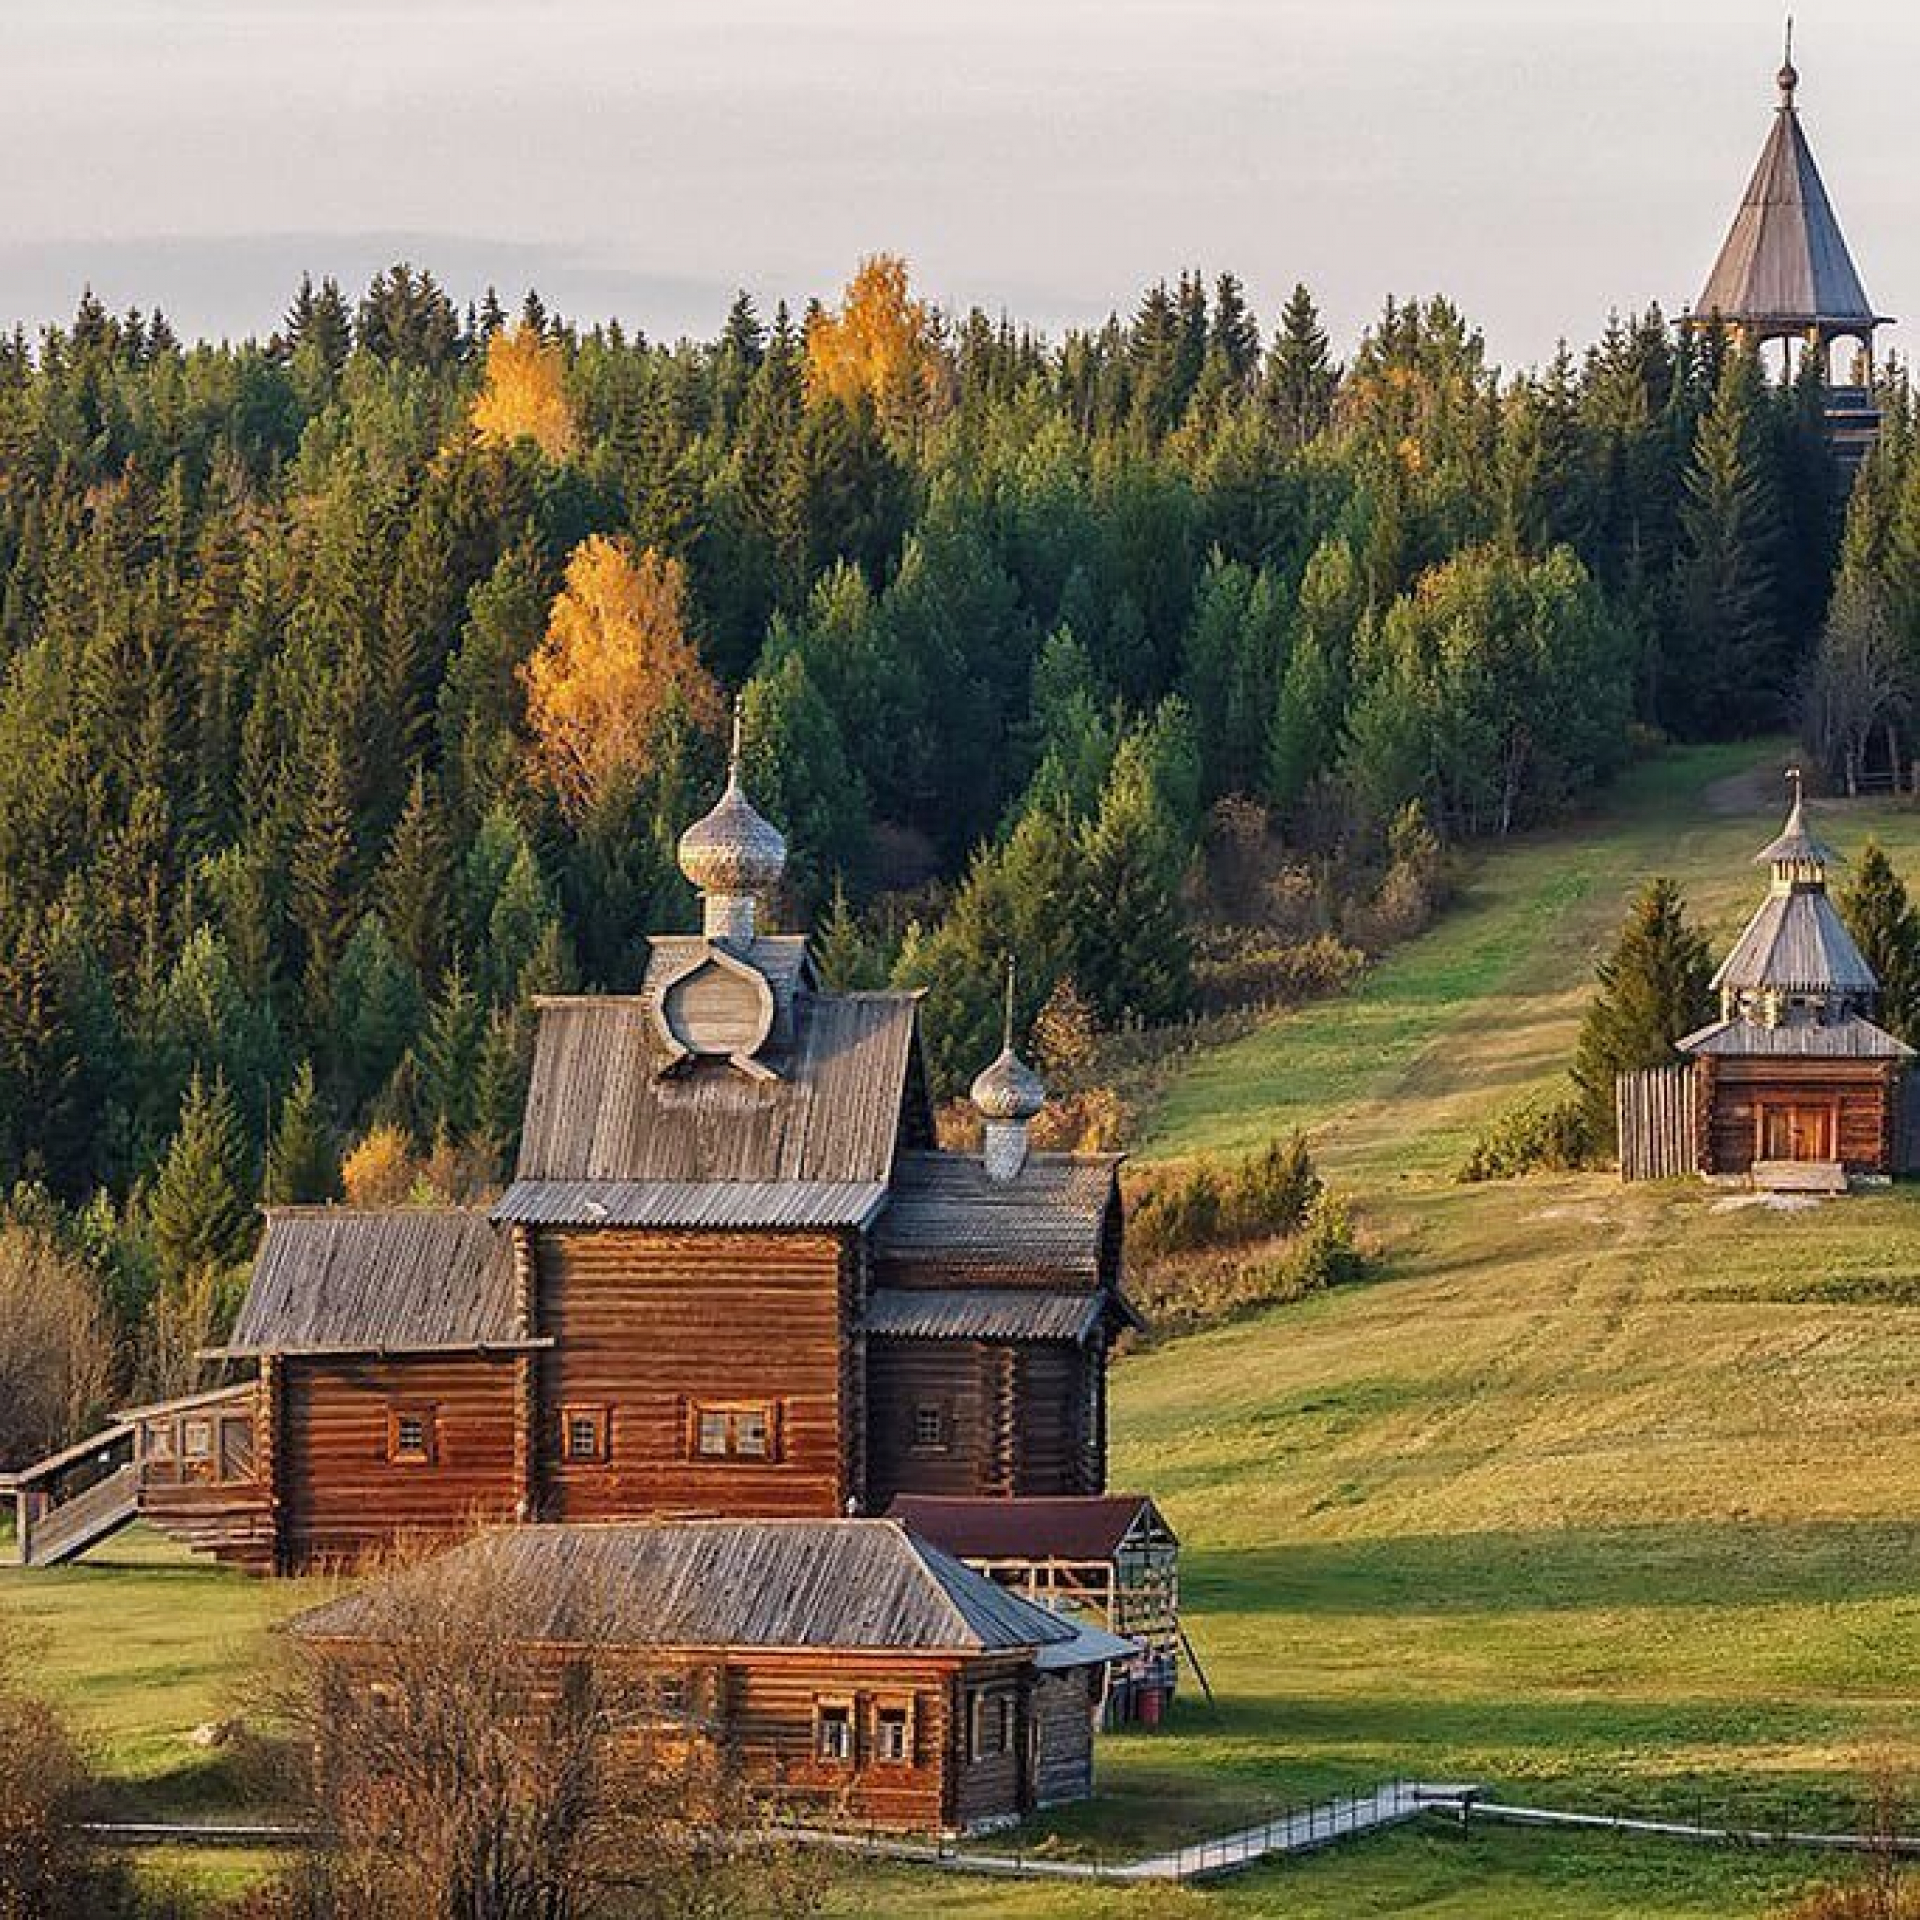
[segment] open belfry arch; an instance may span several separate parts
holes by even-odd
[[[1836,453],[1847,468],[1857,467],[1877,436],[1880,416],[1872,394],[1876,331],[1893,322],[1876,311],[1853,260],[1809,142],[1798,107],[1799,72],[1793,60],[1792,26],[1789,22],[1773,123],[1726,239],[1689,318],[1694,326],[1719,325],[1756,351],[1775,341],[1798,343],[1818,355],[1828,387],[1827,426]],[[1833,359],[1838,348],[1851,348],[1847,363],[1836,370]]]

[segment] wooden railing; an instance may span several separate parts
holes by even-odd
[[[46,1567],[62,1564],[131,1522],[138,1514],[139,1471],[130,1460],[76,1494],[55,1503],[48,1494],[30,1490],[19,1494],[19,1560],[25,1566]]]

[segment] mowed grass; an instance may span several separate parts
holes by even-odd
[[[1125,1360],[1113,1381],[1114,1484],[1152,1489],[1183,1536],[1189,1623],[1219,1698],[1210,1708],[1189,1689],[1166,1731],[1103,1741],[1101,1801],[1054,1821],[1044,1845],[1113,1858],[1387,1776],[1479,1781],[1540,1802],[1846,1824],[1876,1771],[1920,1774],[1920,1200],[1903,1189],[1791,1214],[1747,1205],[1694,1184],[1628,1189],[1598,1174],[1462,1188],[1451,1175],[1481,1124],[1562,1071],[1592,974],[1631,893],[1651,871],[1673,872],[1722,945],[1759,895],[1750,855],[1777,827],[1782,787],[1752,748],[1669,755],[1638,770],[1600,819],[1485,854],[1442,923],[1373,974],[1357,997],[1309,1008],[1186,1065],[1149,1113],[1145,1155],[1246,1148],[1302,1124],[1380,1250],[1380,1279]],[[1825,1868],[1819,1861],[1507,1830],[1420,1827],[1203,1890],[1038,1886],[861,1871],[835,1902],[847,1914],[1541,1916],[1543,1920],[1763,1914]],[[302,1596],[201,1567],[134,1533],[92,1565],[49,1576],[0,1571],[0,1600],[45,1628],[44,1677],[86,1727],[130,1803],[221,1806],[234,1784],[186,1735],[242,1703],[272,1620]],[[1819,823],[1846,850],[1873,832],[1920,877],[1920,812],[1865,803],[1820,808]]]

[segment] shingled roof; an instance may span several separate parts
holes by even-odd
[[[521,1339],[509,1237],[478,1212],[408,1208],[377,1211],[324,1207],[271,1209],[246,1296],[224,1354],[231,1357],[290,1352],[433,1351],[512,1346]]]
[[[1120,1155],[1031,1154],[1017,1176],[1006,1181],[991,1179],[978,1157],[952,1153],[912,1152],[900,1155],[888,1206],[874,1232],[874,1250],[880,1261],[934,1262],[944,1269],[1023,1270],[1095,1280],[1101,1276],[1105,1236],[1115,1194]]]
[[[1718,1057],[1885,1060],[1913,1058],[1914,1049],[1861,1015],[1851,1013],[1838,1020],[1791,1018],[1770,1026],[1743,1019],[1719,1020],[1677,1041],[1677,1050],[1686,1055]]]
[[[1111,1312],[1127,1313],[1107,1291],[1057,1292],[1026,1286],[1006,1288],[879,1288],[871,1296],[861,1325],[868,1334],[895,1338],[1006,1341],[1085,1341]]]
[[[1816,324],[1874,326],[1881,323],[1857,273],[1798,116],[1794,98],[1798,77],[1790,63],[1781,73],[1781,94],[1775,120],[1732,226],[1697,304],[1697,314],[1795,332]]]
[[[1072,1623],[1007,1591],[891,1520],[683,1520],[617,1525],[538,1525],[489,1532],[437,1561],[409,1568],[296,1618],[292,1630],[310,1640],[383,1640],[405,1636],[416,1624],[413,1603],[446,1569],[475,1571],[515,1635],[530,1645],[588,1644],[686,1648],[825,1648],[967,1654],[1061,1647],[1083,1637]]]
[[[1869,995],[1877,991],[1878,981],[1825,890],[1798,888],[1772,894],[1762,903],[1713,977],[1714,990],[1771,990],[1787,993],[1847,993]]]
[[[751,1077],[720,1061],[700,1061],[679,1072],[662,1075],[643,996],[543,1000],[516,1180],[494,1214],[501,1220],[551,1221],[583,1208],[582,1219],[614,1218],[635,1225],[735,1225],[783,1218],[852,1223],[867,1217],[890,1176],[904,1106],[919,1096],[914,1067],[917,996],[902,994],[796,995],[792,1039],[770,1080]],[[537,1193],[558,1183],[576,1189],[571,1195]],[[736,1188],[726,1207],[710,1188]]]

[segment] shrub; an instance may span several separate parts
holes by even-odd
[[[1534,1171],[1571,1171],[1594,1165],[1597,1150],[1588,1109],[1579,1095],[1570,1094],[1554,1100],[1530,1099],[1502,1112],[1479,1137],[1456,1175],[1461,1182],[1474,1183],[1515,1177]]]
[[[1297,1132],[1236,1163],[1202,1159],[1142,1175],[1132,1186],[1129,1232],[1134,1251],[1148,1259],[1293,1234],[1305,1221],[1322,1188],[1305,1137]]]
[[[1366,954],[1326,932],[1292,944],[1262,940],[1246,928],[1213,933],[1204,940],[1195,967],[1196,990],[1202,1007],[1212,1012],[1247,1006],[1289,1006],[1342,993],[1354,984],[1367,967]]]
[[[108,1312],[92,1274],[38,1227],[0,1227],[0,1464],[23,1464],[83,1435],[108,1402],[114,1385],[115,1353]]]

